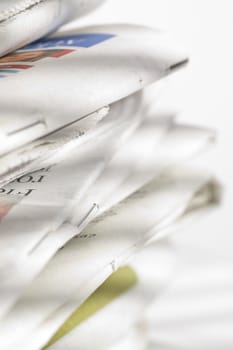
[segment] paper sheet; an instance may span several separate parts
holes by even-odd
[[[174,223],[185,214],[190,215],[186,208],[192,205],[192,200],[202,187],[209,184],[209,177],[197,175],[186,171],[174,172],[169,171],[169,175],[165,175],[148,185],[117,207],[97,219],[80,235],[63,248],[34,282],[24,296],[0,324],[0,340],[7,350],[17,345],[17,349],[40,349],[57,329],[73,311],[79,305],[114,271],[145,245],[149,240]],[[206,200],[206,206],[212,203],[213,198],[208,196]],[[9,335],[14,327],[14,339],[10,339]],[[28,338],[32,334],[31,342]]]
[[[2,250],[1,259],[1,289],[2,301],[0,310],[1,316],[8,308],[15,296],[8,292],[13,289],[17,292],[17,279],[24,278],[20,273],[20,268],[46,237],[50,233],[57,230],[67,219],[73,206],[77,205],[91,184],[100,174],[117,149],[130,135],[138,124],[140,115],[134,113],[135,101],[128,99],[128,109],[116,119],[114,108],[107,118],[103,122],[108,124],[110,119],[110,126],[115,119],[115,128],[107,128],[108,131],[100,135],[95,142],[88,142],[80,147],[79,142],[76,150],[75,145],[65,150],[67,157],[63,162],[48,168],[44,168],[38,172],[26,175],[1,189],[2,212],[0,244]],[[115,112],[119,111],[118,106]],[[57,246],[55,243],[55,250]]]
[[[187,57],[182,50],[174,48],[174,44],[168,40],[167,36],[158,31],[134,25],[106,25],[79,29],[57,34],[52,37],[41,40],[0,59],[0,103],[1,107],[0,116],[1,131],[0,136],[1,146],[0,151],[1,155],[45,135],[94,112],[125,97],[166,76],[187,62]]]
[[[72,19],[82,16],[99,6],[104,0],[1,0],[0,5],[0,23],[1,27],[0,36],[0,57],[23,46],[57,29],[58,27]]]

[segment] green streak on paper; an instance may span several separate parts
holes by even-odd
[[[128,291],[130,289],[138,283],[138,279],[136,274],[131,267],[126,266],[121,268],[110,276],[80,307],[75,311],[57,332],[46,346],[44,349],[46,349],[77,327],[92,316],[112,302],[117,298]]]

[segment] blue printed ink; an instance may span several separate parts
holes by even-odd
[[[112,38],[116,36],[111,34],[92,33],[90,34],[86,34],[72,35],[60,37],[48,38],[42,39],[35,42],[19,50],[19,51],[30,50],[34,50],[45,49],[61,47],[74,47],[89,48],[99,44]]]
[[[18,70],[8,69],[1,69],[0,67],[0,73],[8,73],[12,74],[20,72]]]

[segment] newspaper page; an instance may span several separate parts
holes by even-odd
[[[1,295],[6,295],[1,301],[5,308],[11,306],[23,292],[30,282],[46,264],[51,257],[68,241],[82,231],[90,221],[137,190],[155,177],[160,175],[161,171],[175,163],[177,164],[192,156],[206,145],[211,135],[211,132],[175,125],[171,126],[171,118],[161,120],[158,117],[153,120],[145,120],[132,138],[120,149],[101,174],[95,183],[89,188],[84,197],[81,204],[77,203],[67,216],[67,224],[63,225],[58,231],[49,232],[45,237],[36,244],[29,254],[25,254],[24,258],[18,261],[16,270],[11,275],[11,287],[8,276],[8,283],[1,275],[2,281],[0,289]],[[189,145],[184,150],[182,141],[189,135]],[[173,142],[168,149],[166,139],[173,138]],[[140,144],[141,150],[140,155],[136,155],[135,151]],[[5,293],[5,291],[13,288],[14,293]],[[172,134],[179,136],[177,139]],[[68,225],[68,221],[74,225]]]
[[[122,170],[116,178],[109,181],[109,176],[115,168],[113,160],[107,167],[101,177],[106,184],[107,190],[100,193],[98,183],[94,188],[90,188],[90,195],[82,199],[82,205],[77,205],[79,212],[74,209],[76,225],[73,227],[67,228],[67,224],[63,226],[63,230],[52,232],[42,240],[35,246],[31,254],[27,254],[24,259],[17,264],[17,270],[12,275],[12,283],[14,283],[14,297],[11,293],[9,296],[6,292],[6,298],[2,299],[4,306],[12,302],[19,296],[23,289],[46,263],[56,251],[60,248],[70,239],[77,234],[77,231],[81,232],[84,227],[98,214],[98,205],[91,201],[94,194],[95,203],[100,203],[101,197],[103,202],[105,197],[105,196],[114,192],[125,177],[129,177],[130,173],[133,181],[134,168],[133,163],[129,164],[127,168]],[[158,129],[158,136],[167,125],[164,121],[160,127],[159,122],[153,125],[154,133],[150,137],[156,145],[156,129]],[[119,151],[124,160],[127,153],[129,158],[132,150],[132,142],[128,140],[128,143]],[[4,284],[4,280],[2,277],[1,291],[1,295],[5,295],[4,290],[9,290],[10,287]],[[136,133],[133,138],[142,141],[141,128]],[[150,151],[150,147],[146,146],[144,153],[145,154]],[[74,215],[70,213],[69,216],[73,217]],[[137,162],[135,158],[133,162]]]
[[[19,148],[1,157],[0,158],[0,186],[2,187],[8,183],[30,172],[33,172],[43,167],[43,161],[44,163],[47,159],[46,166],[54,165],[54,157],[61,153],[65,148],[70,147],[73,143],[77,147],[88,140],[97,136],[97,134],[101,132],[101,128],[105,123],[98,124],[109,112],[109,107],[106,107],[78,121],[71,125],[49,135],[39,139],[25,146]]]
[[[213,182],[211,178],[183,170],[178,172],[174,170],[153,181],[128,199],[96,220],[80,235],[65,246],[51,261],[46,268],[34,282],[12,310],[0,323],[0,335],[1,343],[7,350],[16,347],[20,349],[39,349],[43,346],[70,315],[112,272],[116,270],[145,245],[154,235],[158,235],[165,228],[170,226],[185,214],[192,214],[187,209],[191,204],[197,193]],[[213,204],[213,197],[207,196],[205,206]],[[14,327],[14,340],[10,335]]]
[[[129,329],[133,327],[141,318],[141,316],[147,307],[167,282],[173,270],[173,254],[169,245],[163,243],[149,246],[127,265],[120,268],[117,272],[113,273],[107,281],[80,306],[57,332],[46,347],[52,350],[69,349],[74,349],[77,344],[83,350],[92,350],[95,343],[95,349],[106,349],[127,335]],[[100,306],[97,309],[93,308],[93,304]],[[161,280],[161,269],[163,272],[163,277]],[[100,303],[104,298],[105,302]]]
[[[158,106],[158,98],[162,89],[155,84],[148,88],[144,89],[141,101],[141,112],[143,121],[135,134],[114,157],[103,173],[88,191],[82,204],[82,207],[77,206],[71,220],[75,225],[79,224],[81,220],[76,218],[86,217],[86,213],[90,212],[94,204],[97,204],[99,214],[107,210],[150,181],[164,168],[190,160],[215,144],[216,138],[216,134],[214,130],[199,127],[192,125],[181,124],[176,122],[176,117],[173,111],[167,110],[167,106],[165,107]]]
[[[0,36],[0,57],[38,39],[55,30],[60,26],[70,20],[84,15],[99,6],[104,0],[1,0],[0,5],[0,23],[1,27]]]
[[[8,294],[2,301],[4,307],[12,305],[30,282],[46,264],[48,261],[65,243],[84,229],[90,221],[128,196],[150,181],[153,177],[158,176],[162,170],[174,164],[177,164],[191,157],[202,149],[207,144],[212,135],[211,131],[204,130],[175,125],[170,117],[162,120],[158,117],[153,120],[145,120],[132,138],[120,149],[101,174],[97,180],[88,190],[82,200],[82,205],[75,205],[69,214],[67,218],[67,224],[63,225],[58,231],[51,232],[36,244],[30,254],[25,255],[24,259],[21,259],[17,266],[17,273],[12,273],[11,278],[14,288],[6,285],[5,280],[2,275],[2,287],[0,288],[1,294],[5,295],[4,290],[14,289],[14,293]],[[139,157],[134,153],[140,144],[144,144]],[[189,145],[184,149],[183,144],[183,140],[189,137]],[[167,148],[167,143],[170,137],[174,141],[169,143],[170,148]],[[68,224],[69,220],[74,226]],[[177,134],[177,138],[173,136]]]
[[[107,25],[75,29],[69,32],[63,32],[29,45],[0,59],[0,87],[1,91],[0,100],[1,108],[0,115],[1,131],[0,135],[1,145],[0,151],[1,155],[38,138],[50,133],[125,97],[166,76],[187,63],[187,57],[182,50],[175,48],[173,42],[169,42],[166,36],[158,31],[134,25]]]
[[[108,107],[106,107],[68,126],[63,128],[60,130],[33,142],[10,153],[0,158],[0,163],[1,167],[0,172],[0,187],[27,173],[38,170],[42,167],[48,167],[62,161],[66,156],[66,150],[69,149],[69,153],[74,146],[76,148],[86,142],[93,142],[106,132],[112,130],[122,123],[121,115],[131,113],[132,115],[132,125],[134,125],[133,119],[144,107],[144,101],[140,92],[123,99]],[[100,121],[108,115],[110,107],[111,109],[110,116],[102,122]]]
[[[98,201],[99,211],[100,214],[104,212],[125,198],[150,181],[163,170],[182,163],[189,161],[203,151],[212,144],[214,134],[211,130],[188,126],[189,125],[181,125],[174,123],[167,130],[160,141],[158,145],[152,143],[150,148],[143,155],[143,150],[138,160],[137,164],[135,161],[135,166],[127,177],[121,182],[121,186],[115,191],[110,194],[106,194],[106,198],[104,202]],[[103,177],[100,177],[97,183],[92,184],[96,189],[92,193],[98,192],[100,188],[104,188]],[[146,130],[144,137],[149,141],[148,131],[151,132],[153,128],[153,123],[147,123]],[[137,149],[139,149],[140,142],[137,145]],[[131,158],[135,152],[131,152]],[[186,147],[183,146],[186,141]],[[108,180],[111,178],[108,175]]]
[[[138,114],[132,116],[131,112],[134,105],[132,104],[127,113],[120,116],[122,121],[119,125],[119,118],[117,121],[118,126],[101,135],[94,143],[88,143],[80,147],[67,150],[69,154],[63,162],[48,168],[44,168],[35,173],[25,175],[1,189],[1,231],[0,244],[2,249],[1,260],[1,280],[2,296],[10,300],[15,298],[9,293],[4,293],[4,291],[15,290],[16,287],[14,279],[21,265],[29,255],[30,256],[36,248],[46,237],[49,233],[55,231],[59,226],[65,222],[70,211],[73,206],[78,204],[90,185],[100,174],[116,150],[130,135],[138,123]],[[1,315],[9,307],[8,303],[5,299],[1,306]],[[113,116],[115,120],[114,112]]]

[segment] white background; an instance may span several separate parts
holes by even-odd
[[[195,123],[213,128],[218,132],[218,143],[215,149],[199,161],[202,167],[211,171],[222,182],[224,189],[224,200],[221,208],[199,224],[193,226],[190,230],[179,234],[172,240],[178,251],[180,265],[174,278],[174,282],[158,306],[158,316],[155,322],[158,331],[158,341],[166,342],[166,337],[180,349],[182,344],[187,347],[205,349],[209,346],[213,349],[233,349],[233,305],[229,298],[229,293],[233,294],[233,145],[233,4],[232,0],[108,0],[106,4],[94,14],[83,21],[87,23],[120,22],[138,23],[167,30],[180,41],[190,54],[191,63],[185,71],[170,79],[169,87],[163,102],[173,106],[180,111],[179,118],[186,122]],[[177,329],[177,335],[171,332],[170,339],[167,331],[163,332],[159,327],[162,313],[169,313],[169,309],[174,308],[174,297],[178,304],[179,308],[175,308],[178,320],[183,317],[183,326]],[[180,302],[184,287],[191,294],[190,303]]]

